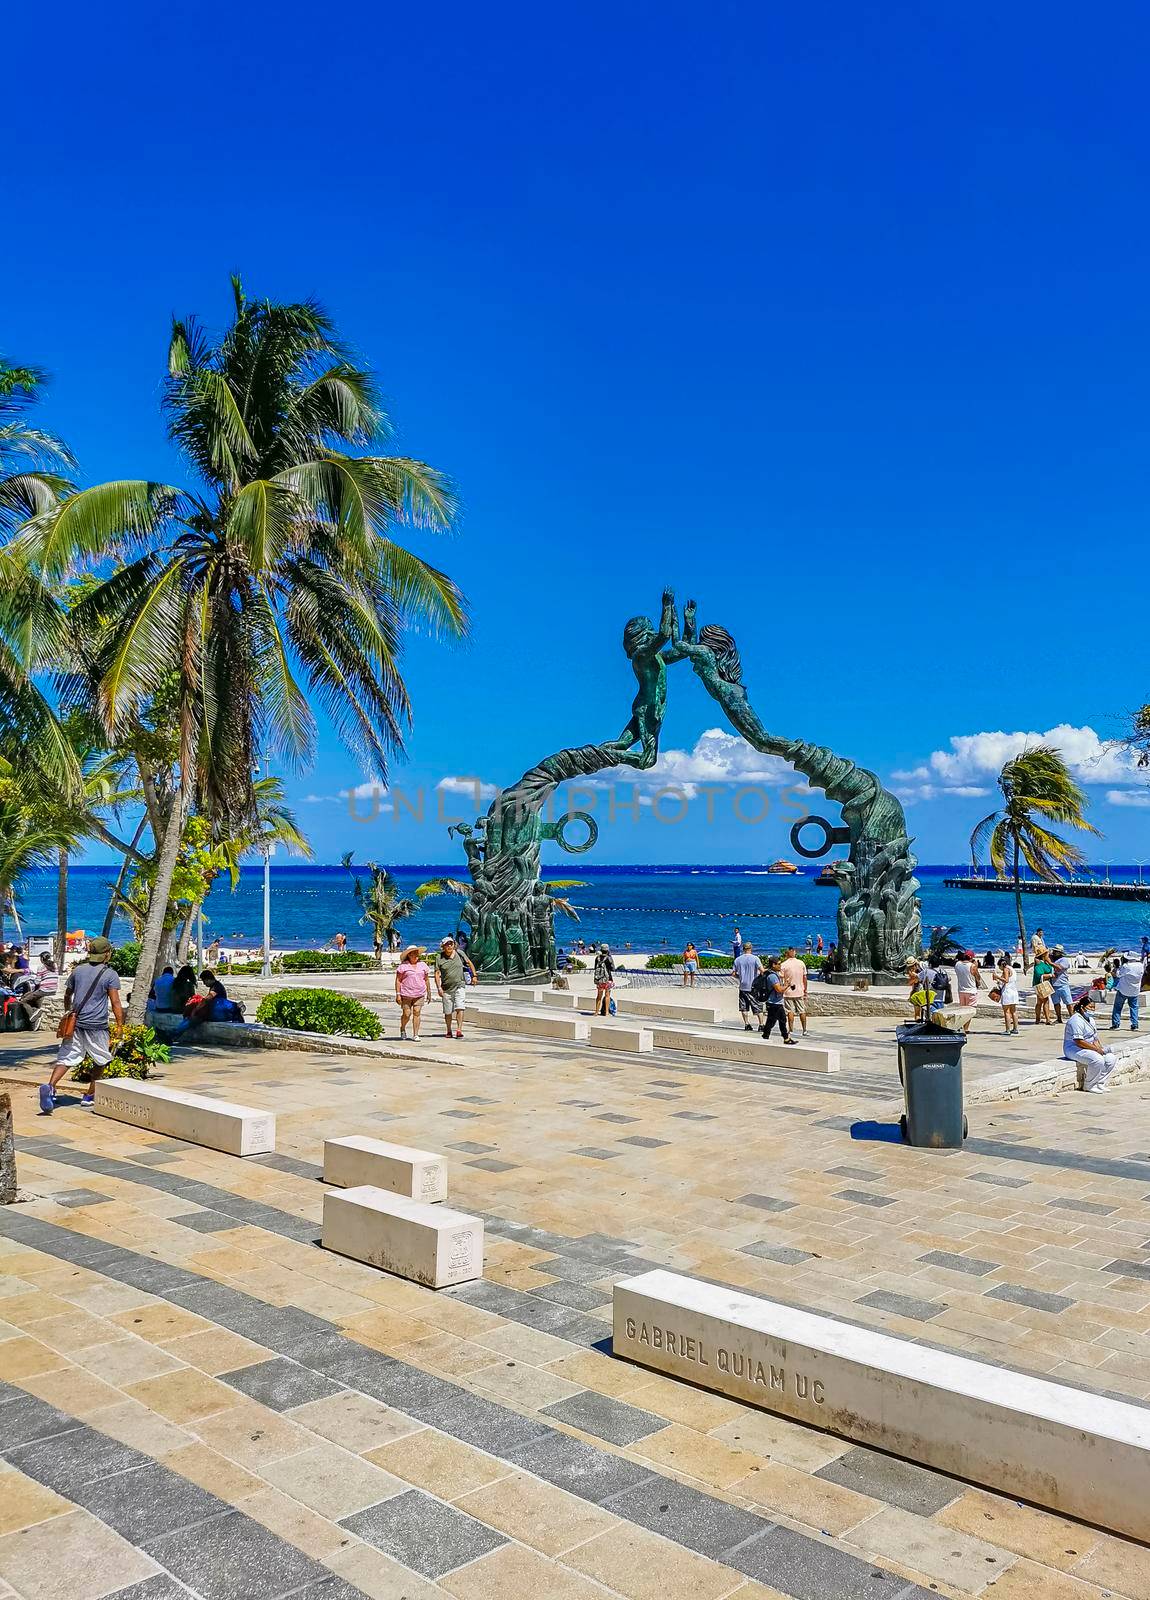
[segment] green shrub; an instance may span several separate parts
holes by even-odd
[[[326,1034],[339,1034],[368,1039],[379,1039],[383,1030],[378,1017],[358,1000],[323,989],[311,988],[286,988],[267,996],[260,1001],[256,1014],[257,1022],[279,1027]]]
[[[283,972],[310,972],[379,971],[379,964],[371,956],[356,952],[337,953],[314,950],[302,950],[283,954],[279,964]]]
[[[98,1076],[109,1079],[125,1077],[140,1080],[149,1078],[153,1064],[169,1062],[171,1053],[169,1046],[161,1041],[150,1026],[127,1024],[122,1028],[113,1031],[113,1058]],[[86,1055],[72,1073],[73,1081],[89,1083],[97,1071],[95,1063]]]
[[[112,950],[108,963],[119,975],[133,977],[137,975],[141,946],[139,941],[127,941]]]
[[[682,967],[682,955],[666,953],[650,957],[647,963],[647,970],[664,971],[676,970]],[[700,970],[730,971],[733,966],[733,957],[723,955],[704,953],[699,956]]]

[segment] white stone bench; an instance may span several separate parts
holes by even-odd
[[[448,1208],[397,1195],[371,1186],[357,1187],[323,1194],[322,1247],[433,1288],[441,1288],[481,1278],[483,1269],[483,1220]]]
[[[344,1188],[371,1186],[428,1203],[442,1202],[447,1196],[447,1161],[442,1155],[361,1136],[325,1140],[323,1179],[325,1183]]]
[[[722,1008],[716,1004],[699,1003],[655,998],[642,998],[625,990],[616,990],[614,995],[619,1012],[641,1016],[700,1023],[718,1024],[723,1013]]]
[[[544,990],[534,987],[511,986],[509,990],[509,999],[514,1002],[523,1003],[538,1003]]]
[[[613,1305],[613,1352],[622,1358],[955,1476],[1134,1537],[1145,1538],[1150,1527],[1150,1409],[1047,1381],[661,1270],[615,1284]]]
[[[589,1044],[593,1047],[629,1052],[646,1053],[652,1049],[652,1035],[650,1029],[600,1020],[589,1024]]]
[[[573,991],[547,989],[542,992],[541,998],[544,1005],[558,1010],[574,1010],[579,1009],[581,1003],[589,1003],[593,1000],[593,996],[579,994]]]
[[[128,1079],[96,1080],[93,1108],[96,1114],[237,1156],[271,1153],[275,1148],[275,1115],[270,1112],[172,1088]]]
[[[797,1069],[823,1073],[837,1073],[840,1069],[839,1050],[805,1044],[786,1045],[763,1040],[757,1033],[737,1032],[733,1029],[704,1033],[681,1028],[661,1027],[651,1024],[654,1048],[686,1052],[699,1057],[734,1061],[752,1065]]]
[[[468,1025],[525,1035],[579,1042],[586,1042],[588,1025],[586,1020],[572,1016],[553,1014],[540,1010],[534,1013],[519,1013],[472,1008],[467,1011]]]

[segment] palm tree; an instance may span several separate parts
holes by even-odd
[[[233,278],[234,313],[228,330],[213,341],[192,318],[172,325],[164,400],[169,434],[201,482],[196,492],[136,479],[76,491],[32,518],[8,546],[44,584],[56,583],[78,563],[118,558],[123,564],[79,603],[72,614],[90,653],[84,673],[113,740],[168,681],[176,682],[172,725],[177,747],[171,809],[163,820],[130,1020],[140,1020],[157,959],[186,817],[194,803],[222,835],[232,834],[256,813],[252,770],[264,743],[299,768],[313,753],[317,704],[373,774],[385,780],[389,756],[401,749],[411,710],[399,663],[403,634],[413,626],[456,638],[466,630],[465,605],[453,581],[390,537],[397,523],[446,528],[454,505],[443,475],[420,460],[360,453],[391,433],[371,374],[356,365],[319,304],[251,301]]]
[[[1046,881],[1058,881],[1058,869],[1081,866],[1086,858],[1079,849],[1047,828],[1045,822],[1056,822],[1099,835],[1084,815],[1085,796],[1073,778],[1061,753],[1052,747],[1039,746],[1019,754],[1003,766],[998,781],[1004,804],[979,822],[969,838],[973,860],[989,840],[989,859],[999,879],[1007,876],[1008,863],[1013,883],[1024,971],[1029,971],[1029,952],[1022,904],[1021,863]]]
[[[352,864],[352,853],[348,852],[341,859],[341,865],[353,874],[355,900],[362,913],[359,923],[371,925],[373,935],[373,952],[382,965],[383,952],[390,944],[397,922],[411,915],[417,908],[417,900],[401,896],[397,882],[387,869],[372,861],[366,862],[367,882],[355,874]]]

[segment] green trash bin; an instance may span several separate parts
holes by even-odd
[[[913,1146],[936,1148],[960,1148],[969,1130],[963,1110],[962,1050],[967,1040],[966,1034],[930,1022],[902,1024],[896,1029],[899,1057],[899,1072],[904,1088],[906,1110],[900,1121],[904,1139]]]

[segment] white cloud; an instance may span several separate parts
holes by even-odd
[[[1083,785],[1129,780],[1137,769],[1130,751],[1113,742],[1102,739],[1092,727],[1061,724],[1042,732],[1020,732],[990,731],[950,737],[948,750],[935,750],[924,763],[907,770],[893,772],[892,779],[909,787],[897,791],[906,799],[930,799],[947,795],[974,796],[990,793],[988,782],[996,779],[1004,763],[1026,750],[1043,744],[1060,750],[1074,778]]]
[[[624,765],[607,770],[589,781],[590,786],[609,787],[632,784],[647,792],[670,787],[691,800],[703,785],[738,785],[791,786],[797,799],[811,794],[793,767],[782,759],[757,752],[745,739],[713,727],[700,734],[691,750],[664,748],[653,767],[643,771]]]
[[[440,779],[436,785],[436,790],[443,793],[462,794],[470,796],[478,807],[488,804],[499,791],[499,786],[485,781],[476,776],[450,776]]]
[[[1120,807],[1145,808],[1150,808],[1150,788],[1129,790],[1115,789],[1107,790],[1105,798],[1109,804]]]

